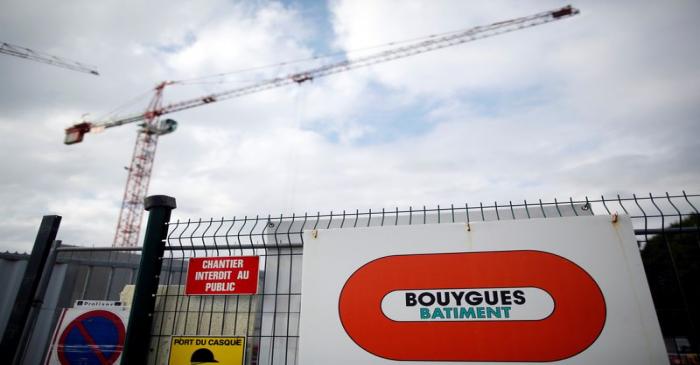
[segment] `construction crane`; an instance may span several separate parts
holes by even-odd
[[[99,75],[95,67],[78,62],[55,56],[46,53],[15,45],[3,42],[0,47],[0,53],[18,57],[34,61],[48,64],[80,72],[87,73],[94,75]]]
[[[183,110],[291,84],[300,84],[317,78],[449,47],[476,40],[564,19],[578,14],[579,10],[570,6],[543,12],[528,16],[476,27],[440,36],[426,38],[422,40],[396,47],[374,54],[354,59],[349,59],[281,77],[274,78],[242,87],[165,105],[161,102],[165,86],[177,83],[173,81],[160,82],[155,88],[155,93],[145,112],[108,121],[96,122],[84,121],[65,129],[65,144],[74,144],[82,141],[86,133],[98,131],[127,124],[141,122],[130,166],[113,246],[118,247],[136,247],[138,242],[143,211],[143,201],[147,193],[157,145],[158,137],[173,132],[178,124],[170,119],[160,120],[161,116]]]

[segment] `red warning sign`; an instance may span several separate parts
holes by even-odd
[[[185,291],[185,295],[249,295],[256,294],[258,285],[259,260],[259,256],[233,256],[231,257],[212,257],[190,258],[189,261]]]

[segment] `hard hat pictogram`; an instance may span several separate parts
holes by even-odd
[[[194,351],[191,357],[190,361],[192,365],[207,363],[218,363],[218,361],[214,358],[214,354],[210,350],[206,348],[201,348],[195,351]]]

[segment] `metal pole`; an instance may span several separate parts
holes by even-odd
[[[145,210],[150,211],[143,246],[141,260],[135,284],[134,295],[132,301],[121,365],[139,365],[146,364],[148,359],[154,310],[159,281],[159,277],[162,266],[162,261],[168,230],[167,224],[169,221],[172,209],[176,209],[176,202],[175,198],[163,195],[148,196],[144,202]]]
[[[13,308],[0,344],[0,354],[6,359],[12,359],[12,364],[17,364],[15,360],[18,354],[20,339],[25,329],[34,298],[35,298],[49,253],[58,231],[60,225],[61,217],[56,215],[48,215],[43,217],[35,241]]]
[[[20,352],[17,357],[17,363],[21,364],[27,351],[27,347],[31,339],[36,322],[41,313],[41,310],[44,303],[44,297],[51,279],[52,273],[56,262],[58,250],[61,244],[62,240],[55,240],[53,244],[46,263],[37,292],[33,301],[31,311],[21,338],[19,345]]]

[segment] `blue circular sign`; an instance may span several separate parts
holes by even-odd
[[[69,323],[59,338],[57,350],[59,361],[62,365],[110,365],[115,363],[121,354],[125,339],[125,328],[120,317],[110,311],[102,310],[95,310],[80,315]]]

